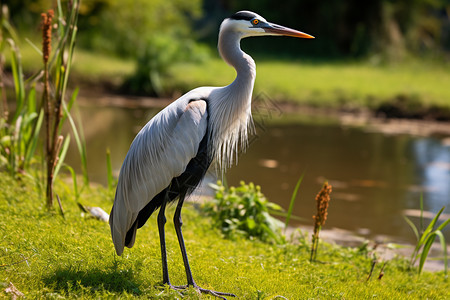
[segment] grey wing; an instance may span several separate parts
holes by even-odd
[[[114,204],[110,217],[110,224],[113,242],[118,255],[122,254],[125,244],[125,237],[140,212],[156,195],[169,186],[172,179],[181,175],[185,170],[190,160],[196,156],[200,143],[207,131],[207,103],[203,100],[197,100],[182,104],[185,109],[180,109],[180,105],[170,105],[151,120],[138,134],[132,144],[121,168]],[[130,246],[135,242],[133,240]]]

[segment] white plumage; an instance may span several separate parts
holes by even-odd
[[[191,92],[173,103],[160,112],[145,125],[135,138],[131,146],[120,171],[120,175],[110,221],[113,241],[118,255],[122,254],[125,243],[125,235],[135,221],[139,212],[160,192],[168,186],[173,178],[181,175],[191,159],[195,157],[201,140],[206,132],[207,126],[207,119],[206,104],[204,100],[196,101],[189,105],[188,103]],[[128,246],[133,247],[134,240]]]

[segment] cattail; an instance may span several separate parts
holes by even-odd
[[[52,25],[52,21],[54,14],[53,10],[50,10],[46,13],[42,13],[41,16],[42,20],[43,40],[43,59],[45,64],[47,64],[50,55],[51,49],[51,45]]]
[[[315,216],[313,216],[314,222],[314,232],[312,238],[312,242],[310,262],[311,261],[315,260],[317,254],[317,250],[319,241],[319,233],[327,218],[328,213],[327,211],[329,204],[330,199],[330,195],[332,191],[332,186],[325,182],[322,188],[315,198],[317,206],[317,212]]]

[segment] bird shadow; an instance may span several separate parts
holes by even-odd
[[[43,278],[43,281],[46,287],[56,292],[70,293],[78,290],[82,290],[90,292],[105,291],[113,293],[126,293],[138,295],[141,294],[139,287],[142,283],[134,277],[132,271],[125,270],[121,270],[114,266],[112,266],[108,269],[100,269],[96,268],[87,270],[78,270],[73,267],[63,268],[56,269],[50,276]]]

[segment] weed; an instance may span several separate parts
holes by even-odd
[[[216,191],[214,199],[205,203],[202,209],[212,218],[214,222],[221,230],[224,235],[229,238],[234,238],[238,236],[243,236],[251,239],[256,238],[262,241],[269,242],[281,243],[284,239],[281,234],[282,222],[270,215],[271,211],[281,212],[282,208],[278,205],[268,201],[261,191],[261,187],[252,183],[246,184],[242,180],[240,186],[227,189],[223,186],[221,181],[218,181],[216,185],[211,185]]]
[[[420,275],[423,269],[424,264],[427,258],[432,245],[438,236],[440,241],[444,258],[444,262],[445,274],[447,274],[448,265],[447,248],[445,238],[442,231],[450,222],[450,218],[445,221],[435,229],[435,226],[439,218],[445,207],[442,207],[440,211],[436,214],[427,227],[423,231],[423,195],[421,195],[420,200],[420,208],[421,212],[419,229],[408,217],[404,216],[405,219],[412,229],[417,239],[417,243],[412,254],[410,261],[409,267],[412,269],[419,258],[418,274]]]

